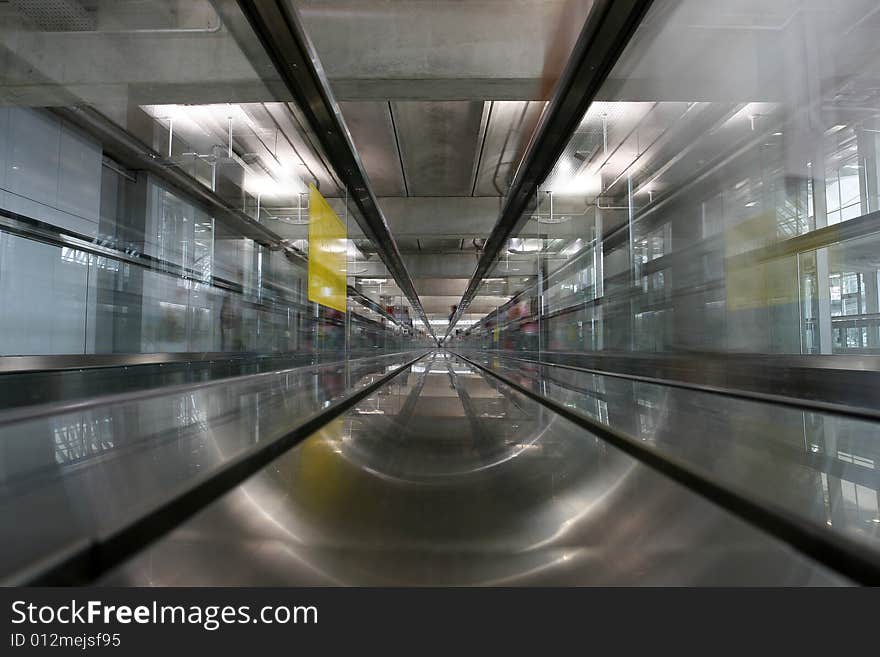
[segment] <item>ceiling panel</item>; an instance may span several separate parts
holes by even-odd
[[[494,101],[489,105],[488,124],[484,142],[482,146],[476,182],[473,192],[477,196],[504,196],[517,166],[536,126],[545,105],[544,101]]]
[[[442,296],[428,295],[420,293],[420,298],[426,313],[430,315],[446,317],[451,313],[451,306],[459,303],[461,299],[461,295]],[[509,300],[509,296],[477,296],[468,307],[469,313],[475,313],[479,316],[490,312],[503,304]]]
[[[470,196],[472,189],[472,179],[480,132],[484,103],[464,101],[424,102],[418,101],[391,102],[401,152],[408,191],[410,196]]]
[[[406,196],[400,160],[391,118],[390,108],[387,102],[359,102],[340,102],[340,108],[374,191],[377,196]]]

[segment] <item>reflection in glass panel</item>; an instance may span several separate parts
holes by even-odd
[[[124,0],[117,2],[68,3],[69,12],[48,11],[38,3],[4,3],[0,9],[0,51],[3,63],[0,111],[0,298],[3,309],[0,355],[197,352],[310,352],[321,357],[398,348],[419,332],[405,303],[372,294],[357,282],[363,275],[388,276],[377,256],[353,245],[362,238],[344,188],[236,4],[203,0]],[[351,238],[348,286],[359,293],[349,298],[348,313],[318,305],[307,300],[308,216],[307,184],[317,185],[345,223]]]
[[[509,298],[466,332],[463,340],[472,346],[531,351],[733,352],[795,354],[878,353],[878,275],[880,264],[872,254],[880,200],[880,98],[877,93],[880,17],[870,1],[775,3],[663,0],[654,3],[537,194],[536,204],[492,272],[510,283]]]

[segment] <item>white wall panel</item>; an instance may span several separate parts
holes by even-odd
[[[21,108],[10,108],[0,111],[0,185],[4,190],[0,196],[0,204],[7,209],[52,225],[92,237],[96,236],[100,209],[101,171],[102,152],[99,144],[82,135],[49,114]]]
[[[12,108],[10,114],[9,137],[9,150],[7,158],[7,190],[15,194],[52,207],[57,207],[59,158],[61,126],[59,121],[47,115],[22,108]]]
[[[5,355],[63,354],[84,353],[87,304],[88,268],[83,258],[72,252],[63,257],[61,249],[0,232],[0,306],[4,310],[0,314],[0,354]]]
[[[62,123],[60,138],[60,147],[58,193],[58,209],[97,223],[99,219],[101,195],[102,153],[100,145],[82,135],[69,126]]]

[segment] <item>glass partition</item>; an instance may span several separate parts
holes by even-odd
[[[880,18],[874,2],[858,0],[835,2],[657,0],[599,91],[551,172],[491,276],[505,281],[507,298],[461,336],[466,345],[514,351],[671,353],[880,354],[879,262],[875,254],[880,232],[880,101],[875,80],[880,76]]]
[[[322,358],[408,348],[425,334],[411,322],[359,282],[361,278],[389,276],[376,253],[356,246],[364,241],[348,194],[235,3],[200,0],[123,0],[119,2],[65,3],[66,11],[43,11],[37,3],[6,3],[0,6],[0,303],[0,356],[28,355],[193,352],[311,352]],[[342,310],[309,297],[310,185],[324,197],[344,228],[339,248],[345,250]]]

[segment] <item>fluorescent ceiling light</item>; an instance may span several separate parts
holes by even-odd
[[[567,256],[573,255],[579,251],[582,247],[583,243],[582,239],[578,238],[576,240],[566,247],[560,251],[560,254]]]
[[[508,246],[508,251],[515,253],[535,253],[540,252],[543,248],[543,240],[539,238],[510,238]]]
[[[445,326],[449,323],[447,319],[429,319],[429,324],[436,326]],[[477,320],[460,319],[457,323],[458,326],[470,326],[476,323]]]
[[[306,189],[301,179],[290,170],[279,168],[271,175],[265,172],[246,172],[243,188],[247,192],[253,195],[274,198],[287,198],[304,193]]]
[[[176,133],[179,128],[195,130],[209,136],[221,130],[225,136],[230,127],[238,134],[249,132],[257,138],[266,130],[256,123],[240,105],[229,103],[219,104],[192,105],[178,104],[154,105],[145,105],[141,108],[155,120],[170,127]],[[289,157],[276,158],[270,154],[262,159],[270,171],[264,171],[258,167],[252,168],[247,164],[240,162],[245,170],[244,190],[253,195],[280,198],[285,198],[308,192],[307,188],[298,174],[298,170],[302,164],[298,159]]]
[[[346,240],[347,244],[346,250],[348,257],[358,259],[365,259],[363,253],[360,251],[352,240]]]

